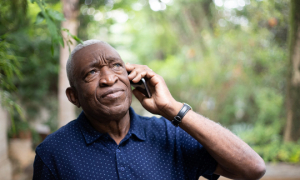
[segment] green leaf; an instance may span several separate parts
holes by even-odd
[[[70,40],[68,40],[68,45],[73,45],[73,42]]]
[[[52,9],[46,9],[46,12],[50,17],[51,18],[54,20],[63,21],[67,20],[65,19],[63,14],[59,12]]]
[[[35,24],[40,24],[45,18],[42,13],[43,12],[39,12],[37,15],[36,19]]]
[[[64,28],[61,29],[66,32],[68,35],[68,36],[72,36],[72,35],[69,31],[68,29]]]
[[[71,35],[72,38],[78,42],[78,43],[83,44],[83,41],[81,39],[74,35]]]
[[[34,3],[35,1],[36,0],[31,0],[31,3]]]
[[[66,33],[70,36],[76,41],[81,44],[83,44],[83,41],[79,38],[76,36],[71,34],[68,29],[64,28],[61,29],[66,32],[68,32]]]
[[[49,18],[46,18],[46,22],[48,26],[48,30],[49,30],[51,37],[53,40],[57,39],[58,35],[57,30],[58,29],[54,22]]]
[[[59,40],[58,38],[60,44],[61,44],[62,47],[64,47],[64,41],[62,37],[63,36],[59,36]]]
[[[69,32],[69,30],[65,28],[62,28],[63,31],[68,32]]]

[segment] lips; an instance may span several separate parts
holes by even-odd
[[[124,91],[123,89],[117,88],[115,89],[110,89],[105,92],[101,95],[101,98],[116,98],[122,95]]]

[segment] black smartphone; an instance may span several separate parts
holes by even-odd
[[[143,78],[137,83],[133,83],[131,80],[130,83],[132,87],[133,87],[144,94],[147,98],[151,98],[152,95],[148,86],[144,78]],[[130,72],[127,73],[130,74]]]

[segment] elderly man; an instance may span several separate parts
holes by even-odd
[[[105,42],[94,40],[90,40],[76,46],[67,63],[67,70],[70,86],[66,90],[66,94],[70,102],[84,110],[76,120],[72,121],[49,136],[37,147],[34,165],[34,179],[165,179],[197,179],[202,175],[209,179],[217,179],[219,175],[236,179],[259,179],[265,172],[265,164],[258,154],[252,150],[249,146],[229,131],[218,124],[192,111],[189,105],[176,101],[170,93],[162,77],[158,75],[146,66],[125,64],[115,49]],[[151,117],[144,117],[137,115],[131,107],[132,93],[137,97],[143,107],[151,113],[161,115],[161,118]],[[146,79],[152,94],[152,98],[147,98],[138,90],[131,91],[130,80],[136,83],[144,77]]]

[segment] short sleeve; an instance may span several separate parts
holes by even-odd
[[[205,167],[201,168],[207,170],[203,173],[203,177],[207,178],[206,179],[212,180],[216,180],[221,176],[214,174],[212,173],[214,173],[216,169],[218,164],[214,158],[208,153],[206,149],[203,148],[205,152],[205,154],[203,156],[203,161],[208,163],[202,164],[202,165],[207,167]]]
[[[218,163],[217,162],[207,151],[199,142],[183,130],[181,128],[177,128],[177,133],[179,137],[178,140],[179,140],[178,144],[180,144],[180,149],[182,154],[185,167],[187,167],[188,171],[192,171],[193,168],[196,176],[195,178],[200,178],[198,177],[202,176],[210,180],[215,180],[219,178],[219,176],[212,173],[216,172],[215,171]]]
[[[215,159],[210,155],[204,147],[202,147],[203,151],[202,162],[203,162],[205,163],[201,163],[203,171],[204,170],[206,170],[202,173],[205,175],[212,175],[216,169],[217,165],[217,163]]]
[[[52,174],[48,167],[44,164],[42,160],[38,154],[37,153],[35,159],[34,163],[34,167],[33,180],[52,180],[56,178],[52,175]]]

